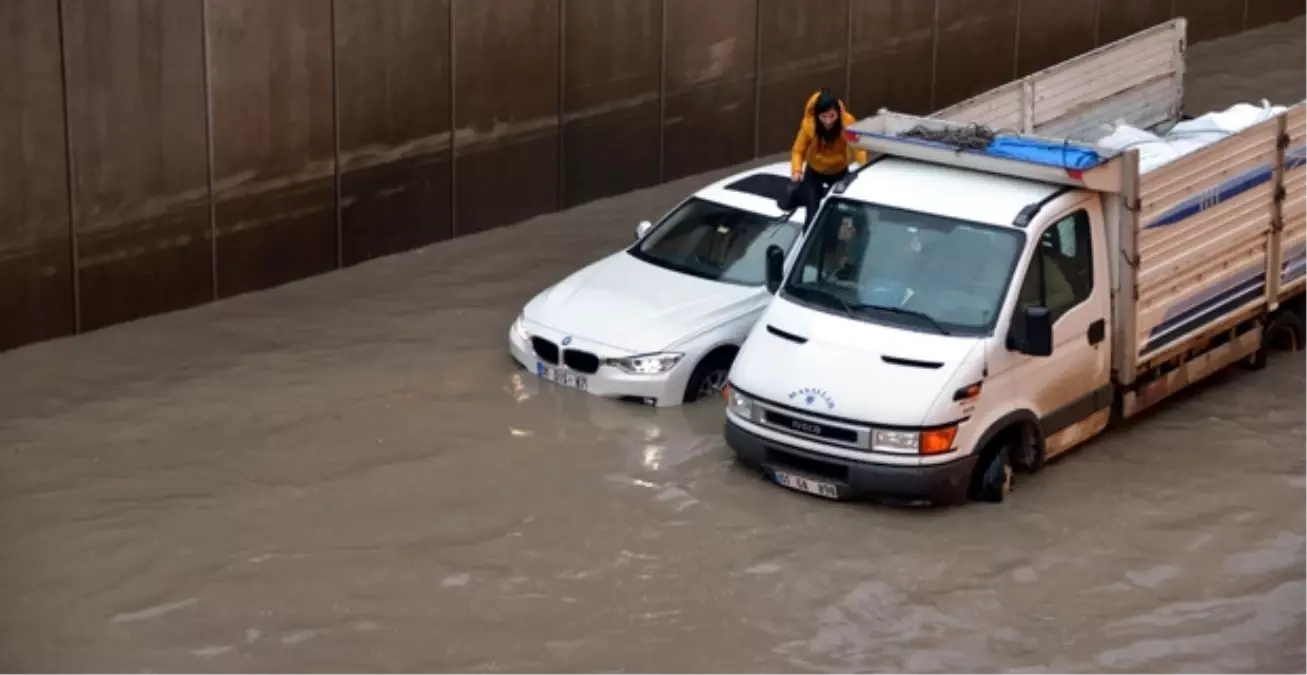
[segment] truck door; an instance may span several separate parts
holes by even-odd
[[[1053,352],[1048,358],[1023,357],[1014,384],[1036,408],[1045,441],[1045,458],[1051,458],[1100,432],[1108,421],[1112,399],[1111,372],[1110,279],[1107,242],[1098,199],[1083,201],[1062,215],[1046,221],[1042,230],[1032,234],[1037,244],[1021,286],[1016,317],[1021,317],[1020,309],[1032,305],[1047,306],[1053,321]]]

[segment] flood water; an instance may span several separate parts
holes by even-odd
[[[1007,504],[931,510],[827,502],[781,489],[737,466],[722,440],[719,401],[659,411],[556,389],[517,369],[506,354],[507,328],[524,302],[544,286],[630,240],[636,221],[656,216],[709,177],[696,177],[259,294],[0,355],[0,670],[123,671],[1061,671],[1301,672],[1305,671],[1304,356],[1283,354],[1261,373],[1233,369],[1128,428],[1115,431],[1020,483]],[[1266,97],[1285,104],[1304,97],[1302,21],[1193,49],[1189,94],[1205,108]]]

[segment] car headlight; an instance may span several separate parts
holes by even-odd
[[[514,322],[512,326],[512,333],[514,337],[524,342],[529,341],[530,337],[525,328],[523,315],[519,315]]]
[[[740,417],[746,419],[753,419],[753,401],[733,388],[728,386],[727,391],[727,410]]]
[[[677,353],[656,353],[627,357],[606,359],[604,363],[632,374],[653,375],[667,373],[679,363],[684,355]]]
[[[956,425],[924,431],[913,431],[878,429],[874,431],[871,450],[896,453],[918,453],[924,455],[947,453],[952,449],[957,430]]]

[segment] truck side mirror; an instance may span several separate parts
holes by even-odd
[[[776,293],[780,287],[784,274],[785,253],[781,247],[773,244],[766,251],[766,284],[768,292],[772,294]]]
[[[1025,355],[1037,357],[1047,357],[1053,353],[1053,331],[1050,311],[1046,307],[1032,306],[1024,308],[1019,322],[1012,327],[1007,341],[1009,349]]]
[[[642,239],[652,227],[652,223],[647,220],[640,222],[637,226],[635,236],[636,240]]]

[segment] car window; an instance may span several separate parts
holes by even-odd
[[[630,253],[647,262],[669,269],[708,279],[744,285],[763,285],[766,278],[766,250],[775,244],[787,253],[797,239],[801,225],[784,218],[780,219],[693,197],[670,214],[642,240],[630,249]]]
[[[1073,308],[1088,299],[1093,289],[1093,274],[1091,236],[1088,214],[1082,210],[1069,215],[1046,229],[1043,233],[1022,285],[1019,297],[1019,307],[1042,306],[1047,308],[1054,322]]]

